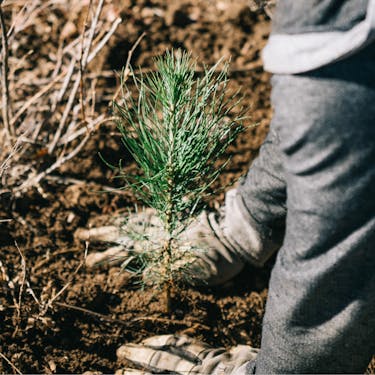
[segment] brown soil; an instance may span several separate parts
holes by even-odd
[[[112,373],[121,367],[116,358],[116,349],[122,344],[141,340],[155,334],[184,333],[203,340],[215,346],[229,347],[237,344],[260,345],[261,324],[267,292],[267,287],[272,261],[260,270],[249,267],[230,284],[216,289],[184,289],[174,301],[175,309],[171,317],[165,316],[160,295],[154,290],[142,290],[132,283],[128,274],[115,267],[105,267],[92,271],[79,266],[84,254],[85,244],[75,241],[73,235],[77,228],[105,222],[108,217],[125,212],[135,204],[131,193],[99,193],[103,185],[118,186],[119,182],[113,179],[113,172],[106,167],[98,156],[98,151],[110,162],[117,162],[119,158],[129,159],[122,146],[115,126],[103,127],[78,157],[59,170],[59,176],[82,181],[45,181],[42,185],[44,196],[35,190],[20,198],[0,197],[0,219],[11,218],[9,223],[0,223],[0,240],[2,269],[0,269],[0,352],[23,373],[78,373],[89,371]],[[183,47],[202,62],[213,65],[220,57],[231,58],[231,84],[234,89],[241,88],[252,122],[260,125],[246,131],[228,152],[233,156],[232,161],[218,183],[224,185],[245,173],[267,132],[271,114],[269,98],[269,75],[262,70],[259,54],[269,33],[269,20],[261,11],[253,12],[246,6],[247,1],[215,1],[198,0],[178,1],[156,0],[125,0],[114,2],[121,10],[124,21],[103,56],[104,70],[118,70],[123,66],[130,48],[143,31],[146,35],[133,55],[132,65],[153,68],[152,58],[170,48]],[[42,315],[36,299],[42,304],[52,300],[63,287],[63,292]],[[116,89],[113,79],[102,79],[103,92],[112,92]],[[11,373],[15,371],[4,359],[0,357],[0,373]],[[223,194],[218,194],[210,203],[211,207],[217,206],[223,199]],[[20,254],[15,246],[16,242],[27,263],[23,268]],[[101,246],[89,244],[88,251],[98,250]],[[5,278],[15,279],[14,285]],[[135,168],[130,162],[128,168]],[[21,295],[19,285],[23,285]]]

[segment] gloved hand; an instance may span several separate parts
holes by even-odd
[[[139,344],[127,344],[120,347],[117,351],[117,356],[120,361],[126,360],[132,363],[138,370],[128,368],[116,371],[116,375],[137,374],[155,374],[168,373],[185,375],[202,374],[222,375],[233,374],[245,374],[245,367],[248,362],[254,360],[259,351],[249,346],[239,345],[228,351],[222,348],[218,349],[214,349],[204,343],[185,336],[171,335],[163,335],[149,338],[143,341]]]
[[[181,235],[181,240],[195,248],[203,249],[199,252],[194,252],[194,260],[189,259],[186,263],[190,264],[190,273],[195,284],[199,281],[209,286],[213,286],[223,284],[238,274],[243,268],[246,261],[261,267],[275,249],[275,245],[261,239],[242,205],[235,188],[227,192],[224,206],[219,212],[213,213],[202,212],[198,218],[189,225]],[[141,252],[145,247],[145,241],[151,239],[155,242],[164,236],[162,224],[160,220],[152,209],[146,209],[139,213],[129,215],[128,219],[125,223],[123,218],[114,219],[112,225],[90,229],[78,229],[75,234],[76,238],[93,242],[98,241],[116,244],[105,251],[89,254],[86,260],[87,267],[93,267],[105,262],[122,262],[134,252]],[[138,237],[130,237],[128,233],[139,233]]]
[[[143,242],[151,238],[157,243],[158,238],[163,238],[163,227],[161,221],[156,215],[155,210],[148,208],[136,213],[131,213],[126,217],[117,216],[111,219],[109,225],[90,229],[78,228],[74,235],[78,240],[89,241],[94,243],[101,242],[116,245],[110,247],[106,250],[89,254],[86,259],[86,266],[91,267],[99,266],[103,263],[110,262],[115,265],[121,263],[133,252],[141,252],[143,247]]]

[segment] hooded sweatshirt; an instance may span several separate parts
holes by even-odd
[[[271,35],[263,52],[264,67],[266,71],[279,74],[295,74],[310,71],[345,58],[357,52],[361,49],[375,41],[375,0],[279,0],[276,7]]]

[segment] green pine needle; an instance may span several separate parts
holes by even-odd
[[[133,75],[139,98],[134,98],[122,81],[122,101],[114,104],[115,111],[118,116],[117,124],[122,136],[123,143],[134,159],[141,171],[141,175],[128,175],[121,169],[122,177],[138,198],[148,206],[154,208],[162,221],[169,239],[174,239],[201,210],[210,188],[226,164],[228,159],[218,165],[228,147],[242,130],[243,113],[233,117],[231,110],[240,103],[237,94],[228,97],[226,91],[228,84],[228,64],[224,64],[224,68],[219,71],[218,67],[222,60],[210,68],[205,68],[203,74],[197,77],[196,64],[189,53],[178,50],[169,52],[155,60],[156,71],[146,75]]]

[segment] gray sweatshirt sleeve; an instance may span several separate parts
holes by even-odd
[[[287,208],[285,237],[272,272],[263,326],[261,348],[256,360],[244,367],[246,373],[363,373],[375,351],[375,259],[374,255],[375,233],[375,149],[374,145],[375,133],[375,43],[353,56],[305,74],[297,75],[274,75],[272,97],[274,112],[271,128],[279,135],[279,147],[286,186],[286,204]],[[249,210],[256,210],[259,205],[253,205],[248,199]]]

